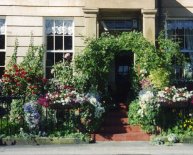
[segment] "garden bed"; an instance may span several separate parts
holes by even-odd
[[[58,137],[35,137],[27,138],[11,137],[8,137],[0,139],[0,146],[5,145],[3,146],[12,145],[46,145],[63,144],[88,144],[90,142],[89,138],[85,140],[83,140],[79,138],[70,138],[66,137],[68,138]]]

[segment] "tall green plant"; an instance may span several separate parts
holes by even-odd
[[[20,65],[26,70],[31,72],[29,73],[32,73],[38,75],[43,75],[43,70],[44,70],[43,66],[43,62],[44,52],[45,51],[43,46],[34,46],[33,39],[32,37],[30,43],[27,54],[26,55]]]
[[[17,64],[17,56],[19,43],[17,38],[16,37],[14,48],[14,50],[10,60],[6,67],[6,69],[8,69],[14,65],[15,64]]]
[[[22,95],[30,98],[31,96],[39,94],[43,91],[45,82],[46,82],[43,78],[44,74],[43,73],[43,62],[44,50],[43,46],[34,46],[33,43],[32,39],[27,53],[23,60],[20,64],[17,64],[17,56],[18,42],[16,39],[15,48],[13,54],[9,63],[6,68],[5,74],[3,76],[2,80],[4,84],[4,88],[3,91],[4,95]]]
[[[55,79],[59,80],[57,81],[64,85],[72,86],[74,85],[73,70],[72,63],[68,62],[60,62],[56,64],[55,64],[52,69],[52,74],[54,74],[54,79]]]

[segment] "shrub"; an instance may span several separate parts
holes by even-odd
[[[150,78],[151,82],[155,88],[160,89],[165,88],[163,87],[169,86],[170,80],[170,73],[167,69],[163,68],[157,68],[154,70],[150,71],[149,80]]]
[[[4,95],[13,96],[21,95],[29,99],[37,95],[44,93],[45,88],[47,81],[47,80],[43,78],[43,60],[44,50],[42,46],[37,47],[32,44],[30,44],[27,54],[24,58],[22,62],[19,64],[17,64],[17,43],[15,49],[9,64],[6,67],[6,69],[2,79],[3,87],[2,91]]]
[[[140,114],[138,112],[140,109],[139,100],[135,100],[131,102],[129,106],[128,116],[129,124],[135,125],[139,125],[140,123]]]

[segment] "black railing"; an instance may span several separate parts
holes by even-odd
[[[26,123],[24,111],[23,106],[25,103],[25,97],[21,96],[0,96],[0,136],[3,135],[10,136],[19,134],[21,130],[19,129],[23,128],[26,133],[33,134],[34,132],[30,130]],[[45,117],[40,118],[40,122],[38,125],[38,131],[41,136],[42,134],[43,133],[52,133],[55,131],[64,131],[64,132],[68,130],[69,132],[75,129],[75,130],[79,128],[77,124],[77,117],[76,117],[74,113],[73,108],[67,106],[63,106],[59,105],[61,106],[54,106],[56,107],[51,106],[46,108],[47,107],[42,107],[43,110],[44,108],[45,116]],[[11,116],[11,111],[16,107],[12,107],[13,102],[12,101],[14,100],[20,100],[21,105],[22,103],[22,108],[20,108],[22,111],[20,115],[19,126],[18,123],[18,119],[16,123],[16,121],[11,119],[10,114]],[[50,116],[49,114],[51,109],[53,113],[51,115],[55,114],[56,122],[53,122],[49,120]],[[72,127],[71,129],[72,124],[70,123],[73,123],[77,125],[72,129]],[[35,133],[35,134],[39,134],[37,133]]]

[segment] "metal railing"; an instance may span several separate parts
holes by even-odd
[[[28,127],[25,119],[25,115],[23,111],[23,106],[25,103],[25,97],[21,96],[0,96],[0,135],[4,135],[9,136],[19,134],[21,130],[19,129],[23,128],[25,132],[30,134],[34,131],[31,132]],[[64,107],[58,106],[60,107],[55,107],[43,108],[45,113],[44,118],[40,118],[40,121],[38,130],[39,134],[46,133],[52,133],[55,131],[68,131],[75,129],[77,129],[75,127],[72,129],[71,127],[72,123],[78,123],[77,122],[77,118],[75,118],[74,110],[70,107]],[[20,118],[19,126],[15,121],[10,119],[10,113],[11,113],[13,100],[20,100],[21,103],[22,101],[22,114],[19,116]],[[50,122],[50,111],[51,109],[53,113],[51,115],[53,116],[55,113],[55,117],[56,121],[54,122]],[[77,128],[78,128],[78,125],[76,124]]]

